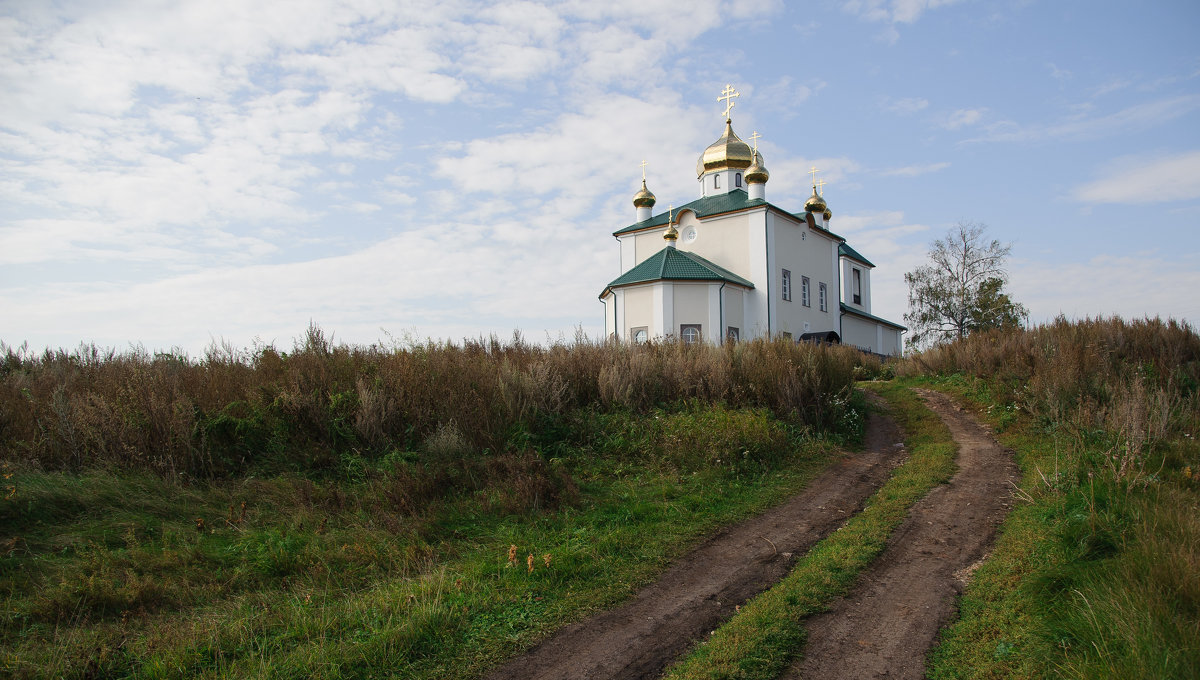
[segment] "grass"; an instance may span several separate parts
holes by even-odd
[[[1027,331],[985,334],[920,354],[898,370],[974,403],[1005,445],[1014,449],[1023,474],[1019,494],[1024,500],[1007,519],[990,559],[977,571],[962,600],[960,621],[948,628],[930,658],[930,678],[1195,678],[1200,662],[1200,490],[1195,471],[1200,468],[1200,338],[1188,325],[1156,320],[1101,319],[1070,322],[1061,320]]]
[[[569,418],[572,435],[550,459],[530,458],[570,482],[535,508],[519,492],[462,479],[415,509],[389,495],[398,482],[426,465],[417,455],[345,464],[342,477],[315,480],[294,475],[181,484],[140,470],[52,472],[13,468],[14,494],[0,508],[0,525],[13,540],[0,562],[4,614],[0,624],[0,668],[13,677],[371,677],[401,673],[410,678],[474,677],[558,627],[622,600],[664,568],[669,559],[715,529],[768,507],[795,492],[826,465],[829,442],[777,419],[766,409],[729,409],[692,403],[646,413],[580,411]],[[488,473],[487,466],[459,471],[463,476]],[[516,563],[509,565],[509,546],[516,546]],[[499,479],[537,478],[528,472]]]
[[[1051,426],[997,406],[985,382],[958,377],[935,381],[931,385],[954,393],[977,406],[999,431],[999,441],[1016,451],[1023,473],[1020,495],[1026,501],[1016,507],[1005,523],[992,555],[974,575],[961,601],[960,619],[944,631],[941,643],[930,656],[930,678],[1192,678],[1200,664],[1200,488],[1189,469],[1200,457],[1200,448],[1189,436],[1163,443],[1151,455],[1158,459],[1153,477],[1132,487],[1117,480],[1095,451],[1075,450]]]
[[[947,428],[936,415],[926,409],[909,389],[879,384],[871,386],[888,401],[892,412],[905,431],[909,458],[883,487],[870,498],[863,510],[798,561],[792,572],[774,587],[756,597],[678,663],[671,667],[665,677],[673,680],[714,679],[774,679],[784,670],[804,644],[805,634],[800,622],[803,617],[823,610],[832,599],[848,591],[860,572],[885,548],[888,536],[902,522],[910,507],[933,487],[949,479],[955,469],[954,456],[957,449]]]

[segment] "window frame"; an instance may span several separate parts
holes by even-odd
[[[702,324],[680,324],[680,331],[679,338],[686,344],[693,344],[701,342],[703,338]],[[694,339],[688,340],[688,331],[695,331],[695,335]]]
[[[726,333],[726,341],[728,342],[735,343],[740,341],[740,331],[738,327],[728,326]]]
[[[852,267],[852,302],[857,305],[862,305],[862,293],[861,270],[856,267]]]
[[[720,174],[719,173],[713,175],[714,183],[714,189],[720,189],[720,184],[719,180],[720,178]]]
[[[811,286],[810,278],[807,276],[801,276],[801,301],[803,306],[807,307],[811,307],[811,296],[810,292]]]
[[[781,282],[781,293],[783,301],[791,301],[791,272],[787,269],[782,269]]]
[[[631,327],[629,336],[631,341],[635,343],[649,343],[648,326],[640,326],[638,327]],[[645,337],[643,339],[639,340],[637,336],[638,332],[645,333]]]
[[[828,297],[827,286],[825,282],[819,282],[818,287],[818,292],[819,308],[821,312],[828,312]]]

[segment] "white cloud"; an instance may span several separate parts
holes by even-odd
[[[1010,269],[1010,289],[1015,300],[1027,305],[1033,322],[1049,321],[1061,313],[1071,319],[1117,315],[1130,319],[1158,316],[1164,318],[1184,319],[1194,323],[1200,318],[1200,296],[1180,295],[1180,291],[1200,290],[1200,263],[1193,253],[1189,261],[1172,261],[1156,256],[1098,256],[1085,262],[1014,260]]]
[[[1047,139],[1058,140],[1088,139],[1116,134],[1125,134],[1158,126],[1188,114],[1200,108],[1200,95],[1185,95],[1136,104],[1106,115],[1090,117],[1080,117],[1057,124],[1043,125],[1021,125],[1011,121],[1002,121],[986,126],[984,135],[966,140],[966,143],[977,142],[1027,142]]]
[[[909,115],[924,110],[930,105],[927,99],[915,97],[893,100],[884,99],[884,108],[891,112],[903,115]]]
[[[915,23],[925,11],[954,4],[960,0],[847,0],[843,4],[843,9],[868,21],[898,23]]]
[[[961,109],[957,110],[948,116],[942,125],[947,129],[954,130],[967,126],[971,126],[977,124],[982,118],[987,109],[978,107],[977,109]]]
[[[883,176],[891,176],[914,177],[939,171],[951,166],[949,162],[934,163],[919,165],[913,165],[883,170],[879,174]]]
[[[1144,158],[1135,157],[1119,159],[1110,164],[1103,177],[1078,187],[1073,192],[1073,197],[1077,200],[1088,203],[1141,204],[1195,199],[1200,197],[1200,149],[1164,157]]]

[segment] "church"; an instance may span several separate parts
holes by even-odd
[[[903,326],[871,314],[871,262],[830,229],[832,213],[821,194],[813,168],[813,191],[799,212],[791,212],[766,200],[766,186],[770,177],[757,145],[758,133],[752,134],[753,148],[735,134],[729,114],[739,93],[727,85],[718,101],[725,101],[725,127],[722,136],[704,150],[695,166],[701,197],[687,204],[654,214],[655,196],[647,188],[643,165],[642,189],[633,196],[637,222],[614,232],[620,251],[620,274],[599,294],[605,309],[606,336],[636,342],[672,337],[688,342],[740,341],[767,336],[847,344],[881,356],[901,354]]]

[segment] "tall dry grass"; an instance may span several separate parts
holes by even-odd
[[[69,470],[100,466],[145,468],[168,477],[210,477],[237,474],[265,465],[315,468],[335,464],[343,452],[375,457],[395,450],[500,452],[521,449],[521,443],[573,409],[587,408],[640,411],[692,399],[735,407],[765,407],[790,422],[820,428],[834,427],[844,416],[856,366],[875,361],[851,349],[762,341],[720,346],[666,342],[632,345],[578,339],[545,347],[528,343],[518,335],[506,343],[494,337],[456,344],[435,342],[363,346],[336,344],[314,325],[288,353],[271,346],[242,350],[227,346],[210,348],[202,358],[136,349],[122,353],[86,346],[73,351],[33,352],[0,345],[0,448],[3,458],[46,470]]]
[[[1119,318],[1098,318],[1072,322],[1060,317],[1051,323],[1026,330],[984,332],[907,358],[897,368],[898,375],[946,375],[961,373],[987,380],[997,401],[1024,410],[1055,429],[1067,447],[1076,452],[1103,450],[1105,463],[1117,481],[1136,482],[1147,474],[1148,450],[1171,437],[1200,432],[1200,335],[1186,323],[1148,319],[1126,321]]]

